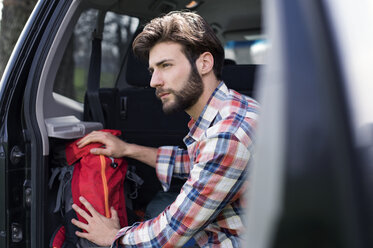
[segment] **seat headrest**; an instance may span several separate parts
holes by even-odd
[[[133,54],[132,49],[130,49],[127,59],[126,66],[126,74],[125,78],[127,83],[132,86],[143,87],[148,87],[150,84],[151,77],[148,68],[147,64],[140,60]]]
[[[253,90],[256,72],[257,66],[258,65],[252,64],[248,65],[227,65],[223,67],[222,74],[222,78],[228,88],[238,91],[252,92]]]

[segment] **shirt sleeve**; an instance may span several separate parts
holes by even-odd
[[[163,146],[158,149],[157,158],[157,163],[156,170],[157,176],[161,183],[164,191],[168,191],[170,187],[172,177],[177,177],[185,179],[189,176],[190,170],[190,161],[187,150],[174,146]]]
[[[242,193],[243,186],[250,156],[249,148],[237,139],[233,134],[225,133],[221,133],[200,142],[196,145],[196,156],[188,178],[175,202],[168,207],[156,218],[127,227],[121,230],[118,234],[118,238],[125,246],[148,247],[178,247],[183,245],[192,237],[196,234],[204,231],[208,225],[214,221],[222,210],[231,202],[237,199]]]

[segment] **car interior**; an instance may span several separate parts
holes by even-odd
[[[93,130],[106,129],[117,129],[122,131],[121,138],[128,142],[155,147],[166,145],[175,145],[183,147],[183,138],[188,132],[187,124],[190,116],[183,112],[166,116],[162,111],[161,103],[156,97],[153,89],[149,86],[150,76],[146,63],[136,58],[132,52],[131,45],[134,38],[148,21],[169,11],[186,9],[201,14],[213,28],[225,48],[226,58],[223,70],[223,81],[231,88],[241,93],[255,98],[255,84],[258,67],[263,63],[254,60],[254,45],[263,45],[264,39],[261,26],[261,1],[257,0],[250,1],[234,0],[229,1],[217,0],[192,1],[188,0],[141,0],[135,1],[113,0],[108,1],[88,0],[74,0],[64,16],[61,24],[57,29],[40,78],[36,99],[37,111],[36,116],[42,140],[43,155],[48,157],[48,178],[53,168],[58,167],[58,155],[67,143],[88,133]],[[143,219],[146,207],[161,188],[154,169],[137,161],[128,159],[130,175],[126,180],[127,212],[130,224]],[[57,227],[61,217],[53,213],[58,184],[54,184],[47,193],[48,211],[45,218],[46,222],[47,240]],[[173,179],[171,192],[178,192],[183,184],[183,179]]]
[[[0,130],[0,247],[49,247],[54,233],[66,219],[56,210],[62,179],[54,173],[66,168],[66,145],[94,130],[113,129],[122,131],[120,138],[128,142],[155,147],[166,145],[184,146],[183,138],[188,132],[187,124],[190,118],[185,112],[168,115],[163,114],[161,103],[151,89],[147,62],[135,57],[131,48],[134,38],[151,19],[174,10],[186,10],[198,12],[211,26],[224,47],[225,57],[222,78],[230,88],[260,101],[260,118],[255,139],[255,155],[249,167],[249,189],[246,193],[245,222],[247,227],[240,238],[244,247],[372,247],[373,216],[372,211],[372,150],[371,79],[373,75],[369,67],[373,55],[367,51],[373,39],[372,32],[363,25],[372,21],[371,1],[360,2],[331,0],[316,1],[256,0],[51,0],[38,1],[20,36],[1,79],[0,100],[0,112],[2,123]],[[162,190],[154,169],[137,161],[126,158],[128,166],[124,187],[129,225],[157,215],[149,210],[160,197]],[[168,199],[177,194],[185,181],[173,177]],[[112,159],[110,165],[116,166]]]

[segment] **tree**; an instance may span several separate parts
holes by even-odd
[[[79,101],[83,101],[85,91],[89,65],[91,49],[91,42],[92,32],[95,28],[97,21],[96,19],[98,14],[97,10],[92,9],[83,12],[78,21],[67,45],[58,70],[54,83],[53,91],[60,94]],[[108,12],[105,19],[105,28],[103,33],[101,73],[101,87],[113,87],[121,66],[123,58],[130,44],[130,39],[139,22],[128,16],[115,14],[111,12]],[[0,26],[0,77],[1,77],[14,46],[37,0],[3,0],[2,20]]]
[[[3,3],[2,16],[0,32],[0,78],[4,71],[7,62],[22,30],[25,24],[37,1],[38,0],[4,0]]]
[[[84,97],[87,86],[88,72],[90,61],[91,49],[92,31],[96,28],[98,11],[91,9],[83,12],[75,26],[74,31],[71,37],[64,54],[55,80],[53,91],[60,94],[79,101],[83,102]],[[125,15],[119,15],[109,11],[106,15],[103,33],[101,71],[100,86],[110,88],[114,86],[116,80],[121,67],[124,56],[130,44],[130,39],[136,28],[138,23],[135,19]]]

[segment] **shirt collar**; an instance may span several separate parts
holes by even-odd
[[[186,138],[189,136],[195,140],[199,140],[205,131],[209,128],[216,117],[218,113],[221,108],[226,95],[230,92],[224,82],[221,82],[215,90],[209,99],[197,121],[192,118],[188,124],[190,131]]]

